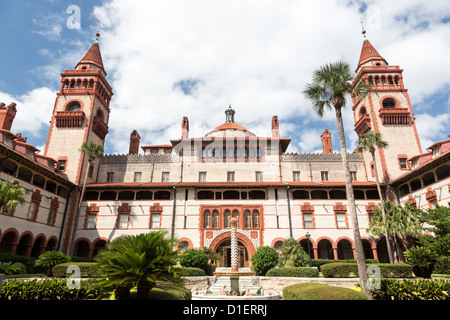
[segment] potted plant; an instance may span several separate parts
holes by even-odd
[[[438,257],[436,253],[433,252],[430,248],[421,246],[413,247],[406,252],[405,253],[406,263],[412,266],[414,275],[418,277],[430,278],[436,261]]]

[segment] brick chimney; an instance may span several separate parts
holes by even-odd
[[[325,129],[321,136],[322,145],[323,149],[323,153],[332,153],[333,151],[332,147],[331,134],[328,129]]]
[[[181,139],[188,139],[189,137],[189,122],[188,117],[184,116],[182,122],[182,132]]]
[[[280,138],[279,127],[279,123],[278,118],[275,114],[272,119],[272,138]]]
[[[0,128],[9,131],[11,130],[12,124],[16,114],[17,109],[16,108],[16,104],[13,102],[11,103],[6,107],[5,103],[1,102],[0,105]]]
[[[137,154],[139,153],[140,137],[137,131],[135,130],[134,129],[130,136],[130,141],[129,154]]]

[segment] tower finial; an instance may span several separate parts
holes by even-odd
[[[99,28],[96,34],[96,41],[94,42],[98,43],[98,40],[100,36],[100,31]]]
[[[361,18],[361,25],[362,29],[361,33],[363,34],[364,38],[366,38],[366,34],[365,36],[366,33],[366,30],[364,28],[363,22]]]

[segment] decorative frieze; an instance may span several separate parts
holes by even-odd
[[[342,161],[341,153],[288,153],[282,155],[282,160],[285,161]],[[356,153],[347,153],[347,157],[349,161],[364,161],[362,154]]]

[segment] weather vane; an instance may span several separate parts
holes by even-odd
[[[364,38],[366,38],[366,34],[365,36],[366,33],[366,30],[364,28],[363,22],[361,18],[361,25],[362,29],[361,33],[363,34]]]

